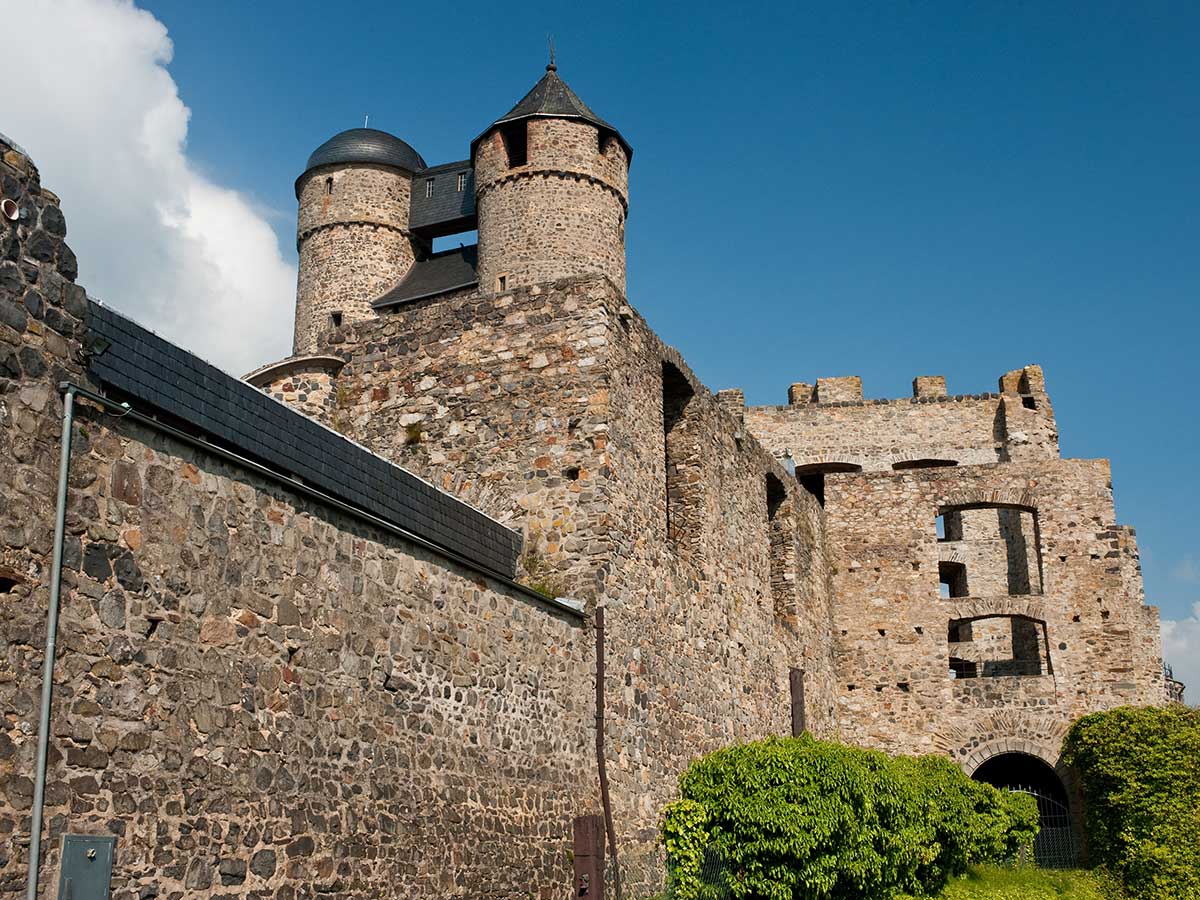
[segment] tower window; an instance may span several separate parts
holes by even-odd
[[[462,193],[465,189],[467,176],[465,172],[460,172],[457,176],[457,191]]]
[[[434,178],[430,178],[426,180],[425,187],[425,196],[427,199],[433,197],[434,193]]]
[[[508,280],[509,276],[506,274],[497,275],[496,284],[496,291],[505,291],[508,287]]]
[[[502,127],[500,131],[508,160],[508,166],[512,168],[527,165],[527,124],[524,120]]]
[[[694,391],[687,379],[672,363],[664,362],[662,368],[662,397],[665,463],[666,499],[665,522],[668,541],[678,548],[692,547],[699,537],[700,511],[701,501],[699,471],[700,453],[695,432],[694,415],[690,414],[689,405],[694,396]]]
[[[326,193],[331,195],[334,180],[332,176],[326,177]]]
[[[333,328],[341,328],[343,319],[341,311],[335,311],[330,314],[330,321]]]

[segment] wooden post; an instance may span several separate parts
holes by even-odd
[[[574,818],[573,825],[574,861],[574,881],[572,897],[581,898],[585,897],[600,900],[604,897],[605,839],[605,827],[602,815],[587,815]]]

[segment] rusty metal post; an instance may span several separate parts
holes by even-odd
[[[574,892],[572,896],[578,898],[592,898],[602,900],[604,892],[605,846],[605,824],[602,816],[594,814],[575,817],[573,825],[574,866]]]

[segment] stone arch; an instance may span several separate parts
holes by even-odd
[[[950,511],[995,507],[1015,509],[1036,513],[1039,505],[1037,493],[1029,489],[1004,488],[992,490],[977,488],[969,488],[953,492],[939,499],[938,506],[938,516]]]

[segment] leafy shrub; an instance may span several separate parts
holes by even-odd
[[[672,896],[678,900],[715,900],[725,897],[777,900],[888,900],[904,890],[917,895],[934,893],[973,862],[1004,859],[1036,834],[1037,810],[1032,798],[1010,794],[970,780],[949,761],[937,758],[902,759],[806,737],[778,738],[725,748],[693,762],[680,778],[681,799],[665,807],[661,828]]]
[[[1078,771],[1084,796],[1085,822],[1092,857],[1119,876],[1133,896],[1147,900],[1176,900],[1187,897],[1200,897],[1200,710],[1174,706],[1165,708],[1125,707],[1084,717],[1074,724],[1064,743],[1064,760]]]

